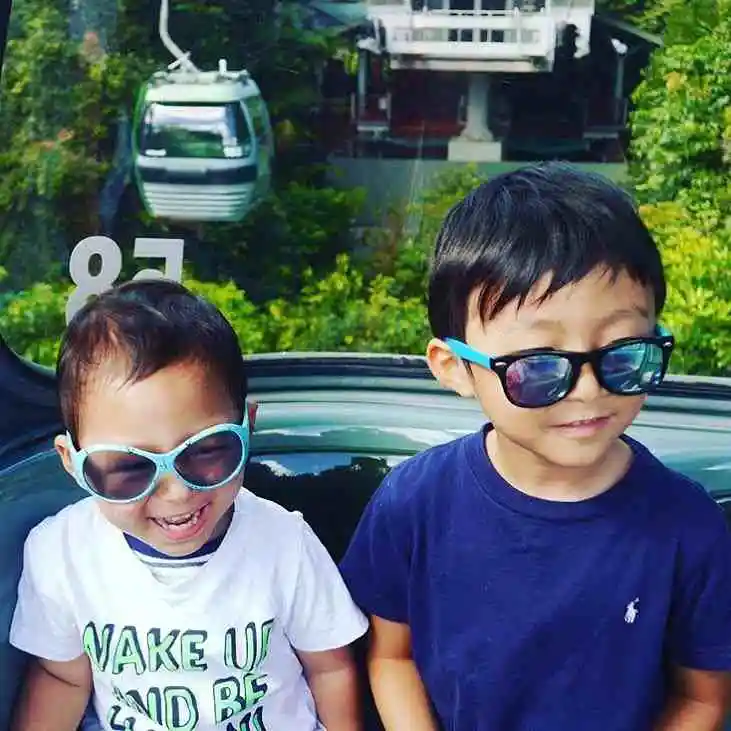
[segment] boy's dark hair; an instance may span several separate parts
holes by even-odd
[[[243,360],[236,335],[230,324],[217,308],[176,282],[161,279],[132,281],[116,287],[90,300],[72,319],[63,338],[57,362],[57,377],[61,411],[66,426],[76,443],[78,437],[79,409],[85,387],[97,367],[110,358],[119,358],[122,365],[127,361],[127,380],[132,383],[145,379],[165,367],[184,362],[193,362],[204,367],[223,384],[242,420],[247,392],[247,382]]]
[[[449,211],[438,235],[430,275],[428,302],[430,324],[435,337],[464,337],[470,296],[479,289],[478,307],[483,319],[490,319],[516,299],[521,306],[532,288],[546,273],[553,276],[545,298],[569,284],[576,283],[598,267],[604,267],[615,277],[623,272],[654,292],[656,315],[662,310],[667,293],[662,262],[655,242],[640,218],[630,195],[601,175],[584,172],[566,163],[548,162],[530,165],[495,177],[475,189]]]

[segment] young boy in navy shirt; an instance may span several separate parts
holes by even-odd
[[[371,617],[369,673],[375,700],[387,731],[424,731],[441,727],[453,731],[714,731],[723,727],[731,667],[731,537],[722,513],[702,488],[662,464],[624,432],[638,414],[647,394],[664,379],[674,340],[658,321],[667,294],[660,254],[627,195],[607,180],[559,163],[545,163],[501,175],[477,188],[449,212],[437,240],[429,286],[429,315],[434,337],[426,350],[430,368],[440,383],[465,397],[477,397],[489,422],[480,432],[424,452],[393,469],[368,506],[341,567],[354,598]]]

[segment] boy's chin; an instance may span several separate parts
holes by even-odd
[[[563,469],[590,470],[601,471],[604,466],[612,462],[622,454],[626,454],[627,448],[620,440],[621,432],[618,434],[613,431],[591,439],[581,440],[559,435],[553,436],[542,445],[541,456],[547,463]]]
[[[517,453],[511,448],[502,451],[501,461],[506,459],[510,462],[518,461],[513,466],[519,473],[527,467],[526,457],[533,456],[529,461],[537,460],[545,469],[572,470],[601,470],[607,461],[618,455],[618,450],[626,450],[619,438],[622,432],[612,428],[605,433],[595,435],[591,438],[577,439],[563,433],[557,433],[552,430],[529,441],[508,439],[521,449]],[[500,441],[498,437],[498,450],[500,450]]]

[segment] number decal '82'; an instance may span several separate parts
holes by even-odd
[[[67,325],[74,315],[87,301],[90,296],[100,294],[114,285],[122,270],[122,252],[118,244],[109,237],[97,235],[85,238],[76,245],[71,254],[69,267],[71,279],[76,286],[67,303],[66,310],[66,319]],[[145,238],[136,238],[134,245],[133,257],[164,259],[164,270],[146,268],[135,274],[134,279],[153,278],[164,278],[178,281],[182,281],[184,249],[184,239]],[[98,255],[102,263],[97,274],[92,274],[90,267],[91,258]]]

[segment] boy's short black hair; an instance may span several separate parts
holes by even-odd
[[[479,312],[486,321],[516,299],[521,306],[532,288],[548,273],[552,278],[546,297],[568,285],[579,281],[598,267],[605,267],[614,277],[623,272],[654,292],[656,315],[663,309],[666,295],[664,272],[657,246],[641,219],[631,198],[626,192],[603,176],[582,171],[567,163],[548,162],[529,165],[495,177],[475,189],[449,211],[438,235],[430,273],[428,305],[430,323],[435,337],[464,337],[470,299],[475,290],[479,291]]]
[[[112,359],[119,359],[120,364],[126,365],[128,382],[133,383],[147,378],[165,367],[186,362],[198,363],[219,380],[230,395],[234,406],[243,420],[247,387],[245,369],[236,334],[230,324],[217,308],[176,282],[160,279],[132,281],[116,287],[90,300],[72,319],[63,337],[57,362],[57,376],[60,404],[64,423],[76,443],[78,438],[79,415],[84,389],[97,368]]]

